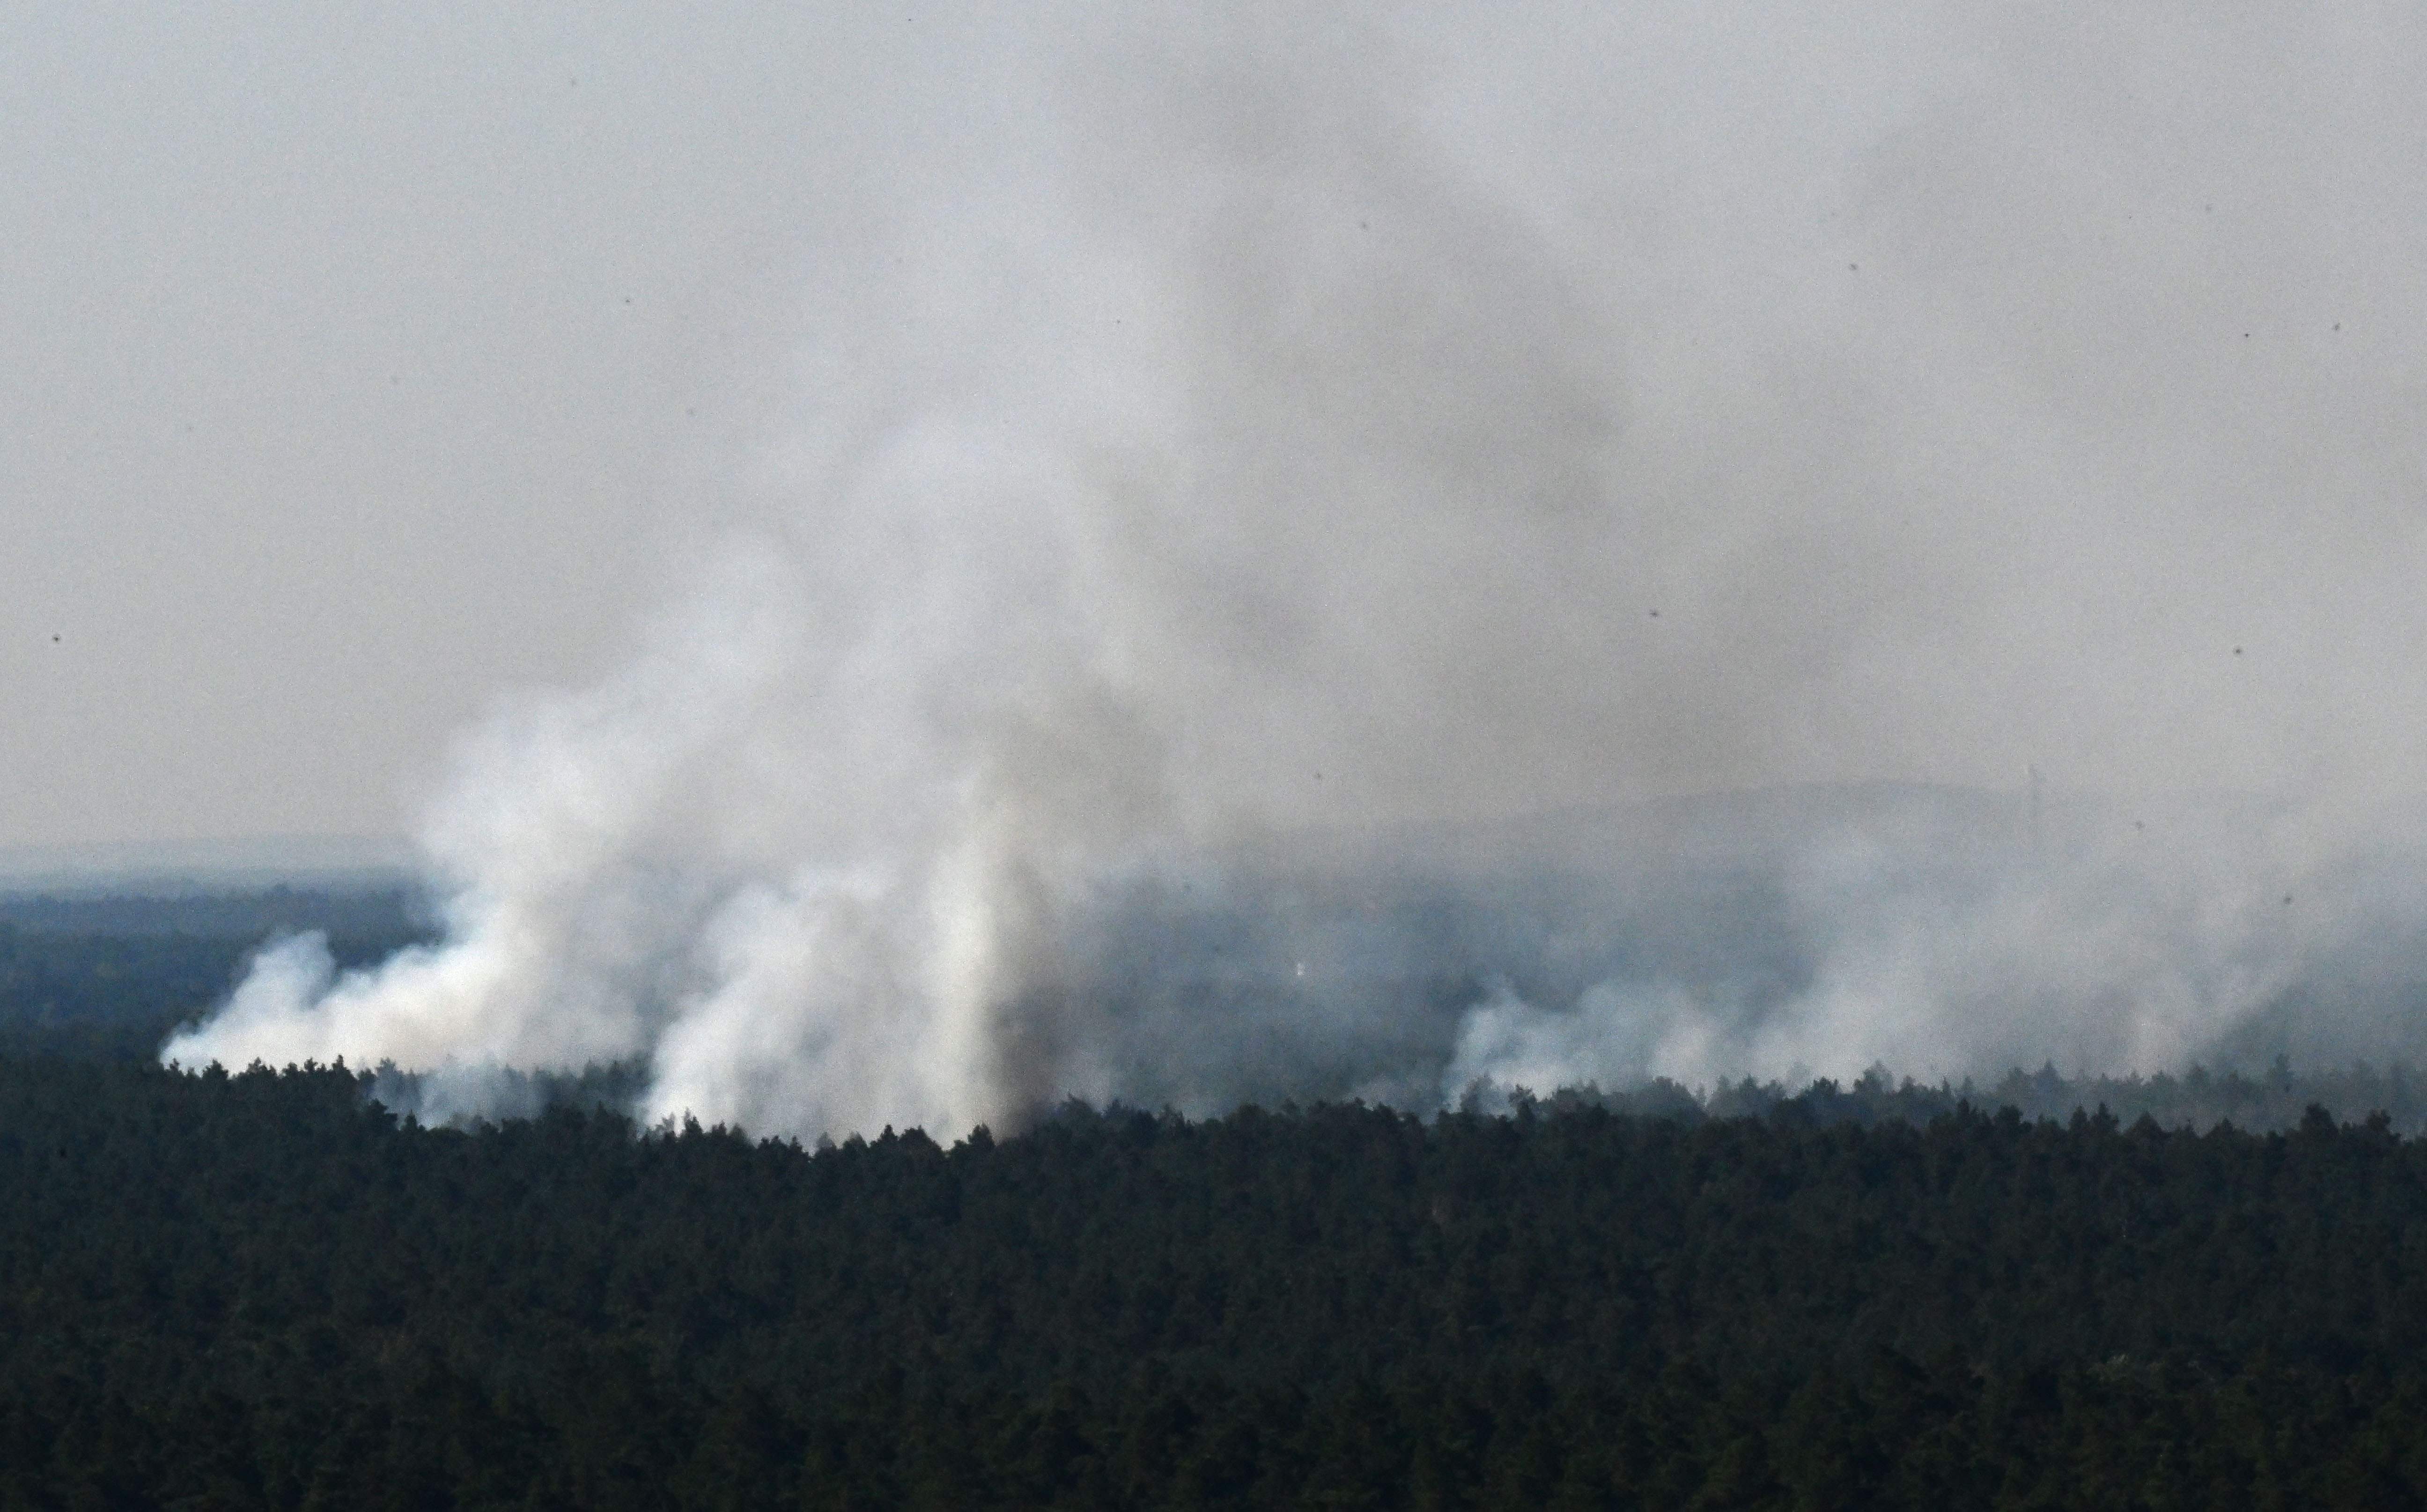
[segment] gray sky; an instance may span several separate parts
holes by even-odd
[[[1680,5],[1376,8],[1365,22],[1215,24],[1134,6],[1127,27],[1075,6],[888,13],[831,7],[188,7],[172,15],[37,5],[0,20],[0,193],[13,211],[0,254],[0,846],[404,830],[461,730],[525,690],[595,681],[726,528],[783,513],[787,449],[810,446],[823,390],[851,381],[858,278],[953,228],[955,203],[992,197],[979,226],[1019,225],[1021,196],[1065,193],[1054,169],[1117,57],[1168,52],[1136,89],[1180,88],[1195,58],[1266,45],[1311,93],[1371,101],[1589,322],[1607,333],[1637,546],[1627,589],[1729,626],[1641,693],[1640,723],[1701,732],[1642,758],[1637,788],[1865,775],[2010,782],[2027,757],[2081,784],[2412,788],[2427,698],[2420,656],[2422,321],[2427,321],[2427,31],[2413,7],[2005,7],[1813,3],[1762,8]]]
[[[0,26],[0,74],[15,123],[0,141],[0,190],[13,209],[0,257],[0,440],[8,544],[0,566],[0,844],[401,830],[450,737],[508,688],[587,679],[612,659],[635,612],[667,587],[663,563],[713,511],[714,479],[780,360],[805,224],[801,183],[854,150],[822,24],[793,6],[711,14],[580,6],[398,8],[344,6],[18,7]]]

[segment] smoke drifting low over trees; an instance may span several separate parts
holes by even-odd
[[[1141,856],[1059,897],[1034,943],[1052,966],[977,1021],[969,1046],[1006,1129],[1067,1096],[1211,1114],[1246,1101],[1363,1098],[1423,1113],[1456,1104],[1476,1080],[1548,1092],[1587,1083],[1622,1095],[1662,1081],[1706,1090],[1748,1078],[1797,1087],[1816,1075],[1848,1081],[1878,1064],[1926,1081],[1991,1083],[2012,1068],[2051,1063],[2065,1074],[2180,1074],[2195,1064],[2256,1074],[2282,1056],[2305,1068],[2427,1060],[2427,919],[2408,889],[2427,855],[2389,823],[2369,852],[2306,854],[2303,812],[2256,802],[2127,803],[2073,795],[1866,785],[1780,789],[1560,812],[1530,819],[1308,834]],[[634,1068],[649,1122],[692,1107],[665,1096],[664,1046],[680,1043],[711,964],[679,955],[609,1015],[573,1015],[565,983],[529,985],[572,1016],[464,1018],[469,1039],[446,1038],[447,1017],[406,1016],[357,1045],[338,1032],[368,1012],[375,973],[336,977],[309,935],[267,950],[224,1013],[169,1047],[182,1063],[345,1056],[415,1070],[428,1116],[528,1111],[511,1079],[611,1062]],[[926,1021],[876,976],[814,986],[844,937],[792,938],[794,974],[765,977],[729,1026],[780,1060],[724,1115],[754,1129],[839,1136],[888,1124],[956,1128],[951,1110],[896,1117],[882,1080],[822,1101],[835,1055],[909,1075],[945,1049],[895,1037]],[[446,942],[415,946],[380,970],[453,982],[472,963]],[[745,894],[769,949],[801,919],[767,894]],[[843,1038],[788,1040],[811,1000],[829,1001]],[[662,919],[637,897],[627,917],[643,936]],[[288,992],[327,992],[327,1008],[301,1012]],[[546,1030],[572,1036],[538,1049],[514,1037]]]
[[[1615,1055],[1644,1052],[1641,1031],[1530,1008],[1519,993],[1555,1000],[1560,977],[1663,969],[1708,984],[1731,970],[1794,984],[1798,945],[1775,928],[1780,908],[1733,862],[1691,887],[1672,862],[1627,919],[1628,931],[1568,957],[1554,949],[1556,910],[1518,930],[1507,918],[1478,919],[1456,893],[1413,891],[1397,918],[1369,906],[1329,919],[1355,947],[1360,931],[1436,935],[1433,974],[1356,980],[1357,958],[1312,929],[1258,942],[1272,915],[1200,916],[1192,948],[1165,919],[1161,955],[1105,971],[1106,1018],[1132,1035],[1136,1083],[1183,1089],[1184,1075],[1152,1076],[1152,1057],[1176,1053],[1172,1002],[1224,1020],[1202,1043],[1260,1046],[1259,1057],[1214,1062],[1235,1102],[1372,1094],[1376,1040],[1324,1043],[1309,1033],[1308,994],[1360,995],[1414,1067],[1393,1088],[1414,1112],[1588,1106],[1656,1118],[1764,1116],[1789,1101],[1818,1122],[1924,1121],[1967,1104],[2061,1119],[2103,1108],[2128,1122],[2146,1114],[2167,1128],[2291,1129],[2313,1102],[2349,1122],[2381,1111],[2404,1133],[2427,1129],[2427,1084],[2411,1069],[2404,1007],[2419,990],[2403,976],[2344,976],[2376,994],[2356,1012],[2349,1000],[2288,999],[2223,1043],[2219,1057],[2142,1076],[2008,1066],[1998,1075],[1898,1077],[1887,1062],[1821,1081],[1801,1073],[1684,1081]],[[422,904],[397,890],[307,891],[280,889],[0,897],[0,1044],[29,1054],[140,1061],[220,1003],[270,929],[307,929],[344,963],[369,964],[429,941]],[[427,1072],[382,1063],[371,1094],[390,1108],[436,1124],[523,1115],[563,1105],[640,1116],[648,1109],[649,1065],[633,1059],[564,1071],[460,1064]],[[1471,1006],[1482,987],[1463,970],[1497,934],[1510,967],[1479,1012]],[[2297,1041],[2295,1032],[2356,1027],[2367,1041]],[[2390,1060],[2333,1054],[2351,1042],[2394,1050]],[[2406,952],[2380,940],[2370,962],[2398,967]],[[1784,992],[1761,1011],[1789,1014]],[[1141,936],[1133,915],[1118,937]]]

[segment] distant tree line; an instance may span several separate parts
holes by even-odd
[[[1070,1105],[1016,1138],[978,1132],[946,1149],[916,1130],[815,1150],[692,1126],[652,1132],[615,1114],[566,1106],[494,1126],[426,1129],[366,1096],[371,1077],[333,1067],[187,1076],[126,1061],[0,1054],[0,1506],[1133,1507],[2404,1507],[2427,1492],[2427,1144],[2314,1109],[2289,1132],[2186,1131],[2083,1114],[2061,1122],[1961,1107],[1925,1120],[1822,1118],[1807,1096],[1756,1116],[1639,1117],[1572,1098],[1425,1118],[1358,1105],[1242,1111],[1210,1121]]]
[[[256,887],[161,886],[73,891],[0,891],[0,922],[50,935],[122,937],[176,935],[252,944],[275,935],[318,931],[340,939],[380,940],[425,937],[435,925],[435,909],[421,890],[404,886],[280,885]]]
[[[2427,1078],[2404,1063],[2297,1070],[2281,1055],[2263,1070],[2191,1068],[2182,1073],[2064,1075],[2050,1063],[2032,1073],[2015,1067],[1992,1082],[1942,1081],[1934,1084],[1897,1078],[1881,1064],[1848,1083],[1821,1077],[1799,1086],[1747,1078],[1699,1090],[1661,1078],[1642,1086],[1609,1093],[1594,1085],[1558,1089],[1546,1095],[1482,1081],[1468,1088],[1459,1104],[1471,1112],[1509,1113],[1523,1105],[1553,1111],[1590,1106],[1638,1116],[1686,1120],[1782,1116],[1816,1123],[1924,1122],[1965,1109],[2013,1109],[2028,1118],[2065,1120],[2077,1113],[2109,1114],[2128,1124],[2146,1116],[2165,1128],[2202,1130],[2223,1125],[2253,1131],[2290,1130],[2315,1106],[2348,1123],[2381,1114],[2403,1135],[2427,1132]]]
[[[402,893],[352,894],[274,888],[255,893],[163,898],[0,897],[0,1048],[19,1052],[137,1061],[152,1060],[174,1029],[203,1016],[228,997],[255,950],[281,932],[322,931],[339,966],[363,965],[431,936],[431,927],[415,900]]]

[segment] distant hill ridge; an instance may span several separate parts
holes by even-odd
[[[115,842],[71,846],[0,846],[0,896],[111,894],[158,896],[265,888],[278,885],[322,887],[396,886],[409,885],[416,874],[415,853],[402,838],[373,837],[255,837]]]

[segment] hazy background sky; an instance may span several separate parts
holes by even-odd
[[[0,27],[0,73],[13,124],[0,144],[10,232],[0,243],[0,435],[8,542],[0,554],[0,845],[252,834],[399,833],[451,736],[508,689],[595,676],[715,504],[713,482],[774,394],[817,184],[871,126],[846,91],[869,52],[923,50],[935,39],[898,17],[891,37],[850,38],[831,8],[432,7],[18,8]]]
[[[1605,335],[1641,536],[1629,590],[1704,618],[1702,650],[1645,692],[1647,716],[1718,732],[1621,774],[1619,791],[1866,775],[2016,784],[2027,759],[2082,786],[2331,786],[2411,790],[2426,719],[2419,430],[2427,294],[2427,25],[2413,6],[1942,6],[1821,3],[1375,7],[1352,17],[1249,8],[1212,22],[1168,8],[520,7],[18,7],[0,22],[0,847],[254,835],[390,835],[410,827],[460,730],[530,689],[594,682],[730,528],[783,514],[786,452],[853,353],[833,338],[871,265],[952,235],[956,203],[986,202],[969,223],[1000,236],[1088,131],[1139,117],[1115,75],[1159,48],[1180,61],[1136,86],[1165,89],[1197,57],[1266,48],[1307,93],[1367,103]]]

